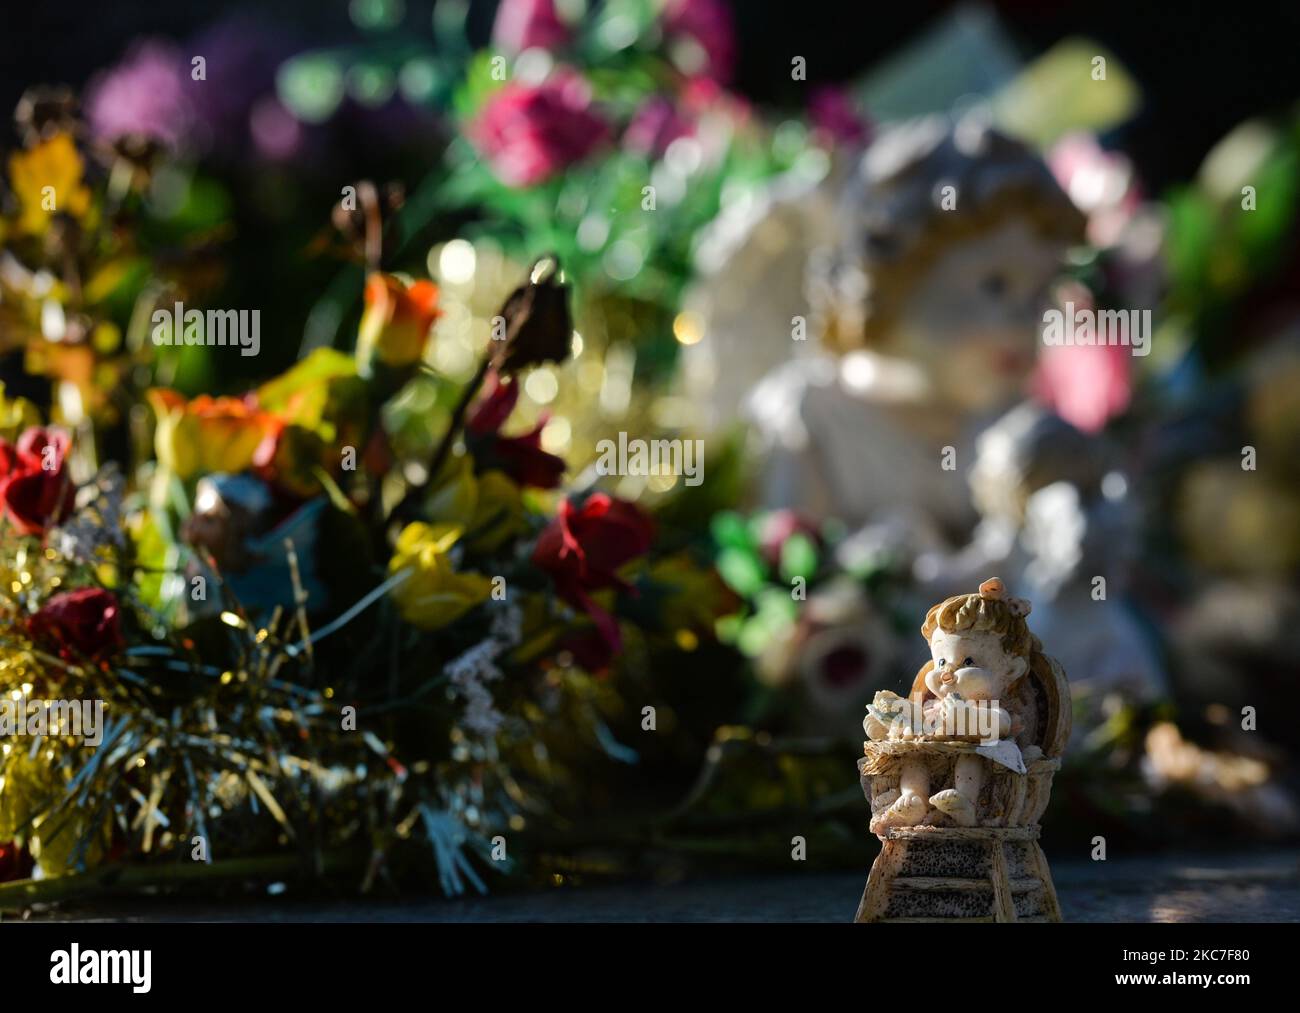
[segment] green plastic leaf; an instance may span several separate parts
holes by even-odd
[[[798,532],[787,538],[781,549],[780,570],[783,579],[788,582],[797,577],[802,577],[806,580],[811,580],[818,568],[818,554],[816,546],[812,539],[802,532]]]
[[[717,561],[717,569],[725,582],[740,595],[747,597],[754,595],[765,585],[766,577],[763,567],[757,558],[745,550],[734,548],[726,548],[720,554]]]

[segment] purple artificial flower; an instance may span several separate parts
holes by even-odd
[[[176,147],[188,132],[193,120],[192,109],[186,97],[185,84],[188,75],[185,61],[178,49],[170,42],[149,40],[137,44],[117,66],[96,76],[88,86],[86,103],[87,117],[93,137],[109,144],[128,136],[148,138],[170,147]]]
[[[254,145],[261,156],[271,161],[286,161],[299,153],[303,142],[303,126],[275,95],[267,95],[256,101],[249,113],[249,129]]]
[[[561,48],[569,41],[570,33],[568,26],[557,15],[554,0],[502,0],[497,12],[492,31],[492,41],[503,50],[509,53],[516,54],[530,48],[553,50]]]
[[[285,60],[300,48],[273,26],[259,18],[243,13],[226,17],[206,28],[186,44],[187,51],[204,59],[204,79],[194,80],[186,67],[185,93],[194,111],[199,143],[215,152],[242,152],[248,144],[251,131],[260,149],[257,119],[262,118],[265,134],[265,120],[269,115],[267,101],[275,96],[275,72]]]

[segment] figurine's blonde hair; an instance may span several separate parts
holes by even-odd
[[[1069,688],[1060,665],[1043,652],[1041,642],[1028,628],[1025,618],[1030,612],[1029,602],[1007,595],[1003,582],[997,577],[981,583],[978,593],[953,596],[934,606],[927,613],[921,632],[927,643],[937,628],[951,634],[970,632],[989,632],[1001,637],[1001,647],[1010,654],[1028,659],[1026,675],[1032,675],[1041,691],[1042,706],[1041,747],[1047,756],[1060,756],[1069,737],[1072,723]],[[929,691],[924,678],[934,668],[934,661],[927,660],[913,682],[912,695],[924,699]],[[1033,687],[1022,677],[1015,682],[1015,687]]]
[[[951,634],[970,632],[988,632],[1001,636],[1001,646],[1009,654],[1029,658],[1035,650],[1041,649],[1041,645],[1028,628],[1023,615],[1017,614],[1007,602],[978,593],[953,596],[930,608],[920,631],[928,642],[937,628]]]
[[[983,582],[976,593],[953,596],[929,609],[921,629],[922,635],[928,643],[936,628],[951,634],[971,632],[989,632],[1001,637],[1001,647],[1010,655],[1025,658],[1028,662],[1027,671],[1049,672],[1051,663],[1043,653],[1041,642],[1028,628],[1025,617],[1031,612],[1027,601],[1008,595],[1001,579],[994,577]]]
[[[1030,148],[990,127],[979,115],[952,120],[937,116],[899,124],[873,142],[847,189],[840,217],[851,224],[840,241],[814,255],[806,287],[821,340],[836,355],[860,348],[885,350],[914,287],[937,259],[958,243],[985,234],[1012,220],[1024,221],[1037,236],[1065,247],[1083,242],[1085,220],[1042,161]],[[961,193],[962,212],[955,213],[936,207],[935,191],[943,183]]]

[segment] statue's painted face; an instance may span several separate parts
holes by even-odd
[[[1000,635],[986,631],[970,631],[951,633],[936,628],[930,642],[934,666],[925,679],[927,687],[940,698],[955,690],[966,700],[1000,700],[1007,696],[1013,684],[1026,673],[1029,664],[1025,658],[1007,653],[1002,647]]]
[[[1050,284],[1058,274],[1064,249],[1060,242],[1043,237],[1023,220],[1011,219],[998,227],[957,243],[940,254],[908,296],[897,325],[893,353],[918,363],[932,384],[931,398],[967,413],[991,410],[1019,398],[1036,360],[1044,307],[1048,305]]]

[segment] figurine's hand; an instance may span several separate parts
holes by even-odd
[[[950,736],[956,734],[958,723],[958,714],[965,709],[965,702],[955,693],[949,693],[943,697],[940,706],[938,728],[939,734]]]
[[[889,734],[889,724],[883,721],[873,712],[869,710],[863,722],[864,731],[870,740],[877,741],[885,739]]]

